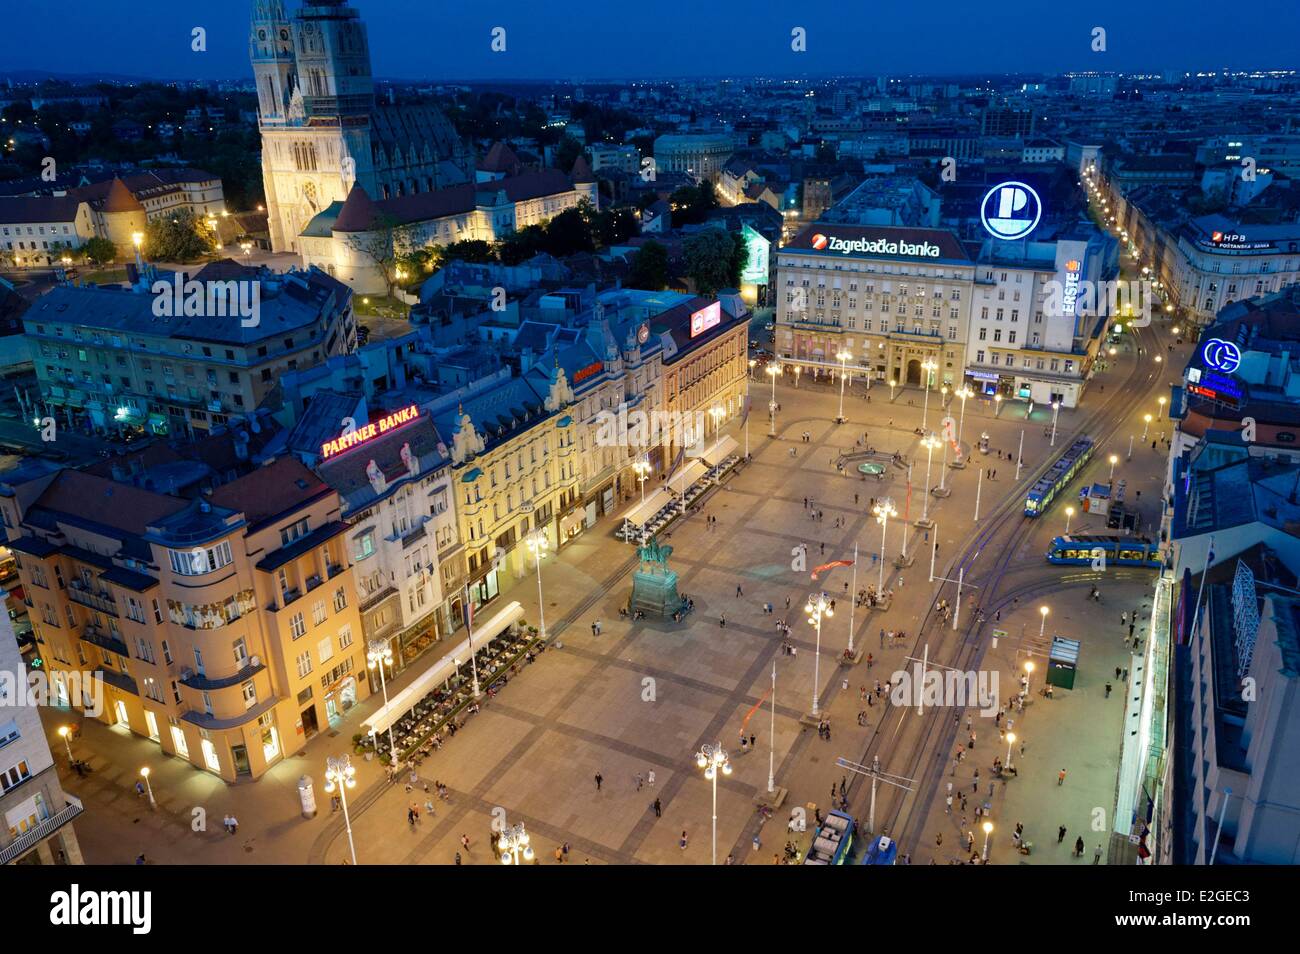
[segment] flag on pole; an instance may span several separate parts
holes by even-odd
[[[817,580],[820,574],[831,569],[838,567],[850,567],[854,565],[854,560],[837,560],[815,567],[811,574],[812,580]]]

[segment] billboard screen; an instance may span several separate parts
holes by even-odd
[[[690,325],[692,338],[693,338],[716,326],[720,323],[721,307],[719,302],[715,302],[692,314]]]
[[[745,224],[742,230],[742,237],[745,243],[747,254],[746,262],[741,274],[741,282],[759,285],[767,285],[769,277],[770,242],[763,236],[749,225]]]

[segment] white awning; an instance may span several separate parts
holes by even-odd
[[[641,528],[665,506],[674,499],[671,495],[662,488],[657,488],[654,492],[647,495],[644,503],[639,502],[622,515],[619,526],[623,526],[623,521],[628,521],[637,528]]]
[[[470,639],[467,637],[435,662],[406,687],[391,697],[387,705],[381,706],[362,724],[362,732],[383,732],[408,712],[431,691],[451,677],[461,664],[470,659]],[[473,641],[475,650],[479,650],[508,627],[522,619],[524,615],[521,604],[516,601],[509,604],[482,624],[475,622]]]
[[[708,467],[700,458],[690,460],[685,466],[684,472],[678,471],[667,480],[666,484],[675,495],[679,496],[683,488],[688,489],[708,472]]]
[[[700,456],[710,465],[715,467],[738,450],[738,442],[731,435],[722,435],[714,444],[703,452]]]

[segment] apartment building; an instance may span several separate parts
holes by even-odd
[[[851,353],[847,366],[880,382],[896,381],[900,385],[925,386],[923,367],[929,363],[929,386],[953,385],[962,379],[966,353],[968,324],[976,272],[976,260],[955,234],[946,230],[836,224],[818,221],[804,229],[777,253],[776,351],[783,363],[814,373],[840,369],[839,352]]]
[[[230,781],[259,777],[318,733],[338,724],[349,708],[366,696],[364,644],[339,495],[293,458],[284,457],[194,500],[171,496],[77,471],[38,472],[20,467],[0,483],[0,511],[20,573],[38,648],[63,703],[81,709],[83,701],[66,691],[70,674],[92,675],[105,683],[102,712],[85,714],[152,740],[165,752]]]
[[[14,688],[12,696],[5,695],[10,690],[0,686],[0,815],[5,820],[0,835],[0,864],[82,864],[82,858],[72,821],[84,810],[80,800],[63,790],[37,706]],[[6,614],[0,613],[0,674],[13,679],[12,687],[26,687],[28,671],[16,641],[11,621]]]
[[[151,272],[133,288],[57,286],[38,299],[24,315],[24,330],[31,346],[41,397],[46,404],[97,429],[140,430],[154,435],[193,436],[251,414],[286,371],[313,366],[332,356],[354,352],[357,340],[351,290],[317,268],[279,274],[226,261],[209,264],[190,276]],[[152,291],[153,282],[162,281],[163,291]],[[191,297],[191,281],[201,292]]]
[[[46,197],[0,197],[0,261],[11,260],[15,268],[43,267],[58,263],[64,254],[78,249],[97,234],[89,204],[70,196]]]

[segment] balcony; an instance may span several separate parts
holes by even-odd
[[[96,592],[89,589],[80,580],[74,580],[69,584],[68,595],[72,601],[107,614],[115,618],[119,618],[119,614],[115,599],[111,592],[105,591]]]
[[[67,804],[64,808],[26,831],[9,844],[0,850],[0,866],[7,865],[15,861],[36,846],[54,835],[63,827],[84,811],[83,803],[75,796],[66,793]]]

